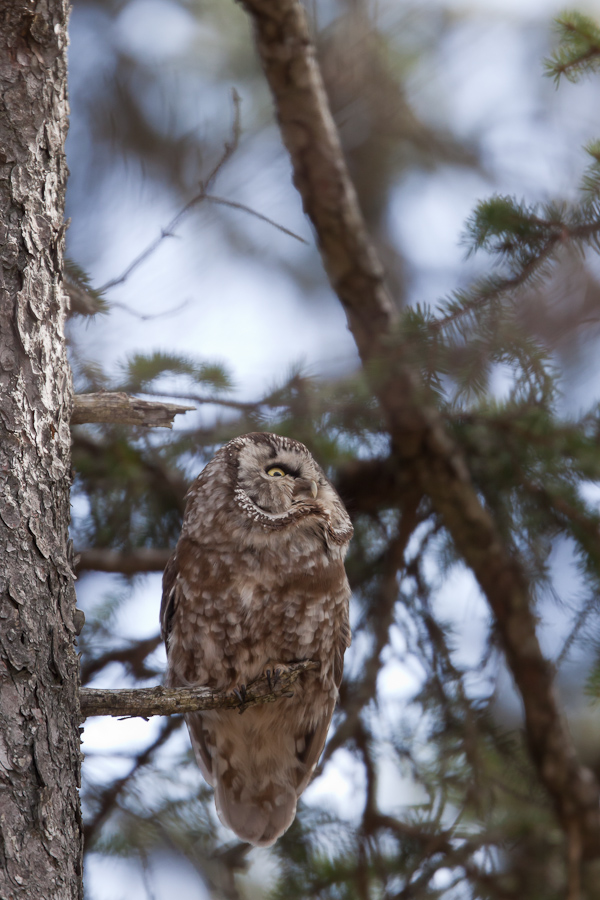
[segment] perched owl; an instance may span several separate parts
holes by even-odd
[[[252,433],[236,438],[220,449],[189,489],[181,536],[164,573],[161,626],[168,653],[168,686],[207,686],[223,692],[242,692],[246,683],[295,661],[314,659],[321,667],[303,673],[294,686],[293,696],[245,709],[242,715],[235,709],[191,713],[186,719],[197,762],[206,780],[214,787],[218,817],[242,839],[258,846],[271,846],[291,824],[295,815],[297,800],[309,782],[324,745],[342,678],[344,652],[350,643],[348,608],[350,591],[343,564],[353,529],[342,501],[303,443],[270,433]]]

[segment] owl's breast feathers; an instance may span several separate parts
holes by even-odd
[[[234,551],[213,526],[209,540],[198,542],[198,531],[193,538],[183,535],[165,573],[163,605],[163,630],[167,635],[172,683],[205,684],[220,690],[228,690],[259,677],[269,660],[288,662],[311,658],[321,663],[319,678],[322,684],[340,685],[343,654],[350,641],[348,618],[349,588],[340,554],[333,555],[313,538],[306,541],[305,553],[301,549],[304,540],[288,541],[284,532],[278,532],[268,547],[244,546],[243,541]]]

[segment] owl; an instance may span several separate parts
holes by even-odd
[[[167,685],[171,686],[204,686],[243,697],[245,685],[265,673],[272,679],[294,661],[316,660],[320,667],[302,673],[290,696],[278,698],[275,702],[239,709],[203,711],[185,715],[197,763],[208,783],[214,787],[218,818],[243,840],[260,847],[271,846],[293,822],[298,798],[309,782],[324,745],[341,682],[345,649],[351,644],[348,611],[350,590],[343,563],[353,529],[342,501],[306,447],[295,440],[268,433],[250,433],[234,439],[219,450],[189,489],[181,535],[163,576],[161,628],[168,654]]]

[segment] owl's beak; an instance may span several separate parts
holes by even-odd
[[[294,482],[293,495],[295,497],[301,494],[309,493],[315,500],[318,493],[318,486],[315,480],[312,479],[296,478]]]

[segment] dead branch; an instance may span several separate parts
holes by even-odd
[[[214,709],[238,709],[242,712],[246,707],[273,701],[288,694],[301,673],[318,668],[318,663],[308,660],[285,666],[275,680],[262,676],[246,686],[242,701],[236,695],[218,692],[206,687],[190,688],[165,688],[161,686],[143,689],[126,689],[110,690],[87,688],[80,689],[80,705],[83,718],[100,715],[138,717],[148,718],[157,715],[162,716]]]
[[[139,548],[128,551],[118,551],[105,548],[90,548],[78,551],[75,556],[75,570],[77,574],[87,571],[97,571],[122,574],[128,576],[143,572],[162,572],[166,565],[173,550],[158,548]]]
[[[381,405],[400,467],[409,467],[442,518],[466,564],[472,569],[491,608],[509,665],[523,700],[528,744],[540,778],[551,795],[565,834],[578,833],[585,857],[600,857],[600,790],[593,774],[579,763],[566,723],[557,703],[553,684],[554,670],[543,655],[537,638],[528,582],[516,554],[505,547],[493,519],[482,504],[461,453],[415,375],[405,364],[402,344],[395,332],[399,319],[384,282],[382,268],[367,235],[329,107],[302,5],[296,0],[238,0],[251,16],[259,56],[272,93],[283,140],[290,154],[296,186],[315,229],[325,269],[343,307],[373,389]]]
[[[149,427],[161,427],[172,428],[174,417],[196,408],[169,403],[142,400],[122,392],[100,392],[75,395],[71,425],[98,423],[128,425],[143,425]]]

